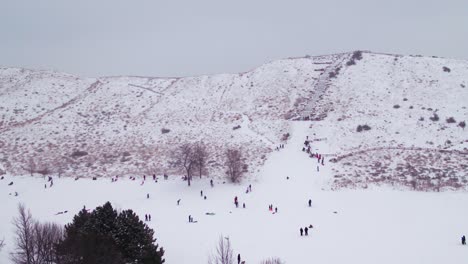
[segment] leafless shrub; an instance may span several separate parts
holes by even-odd
[[[274,257],[270,258],[269,258],[262,261],[261,264],[283,264],[286,262],[283,262],[280,258]]]
[[[443,66],[443,71],[446,72],[451,72],[450,68],[449,68],[445,66]]]
[[[226,159],[225,163],[227,170],[226,172],[231,182],[238,182],[241,178],[245,170],[246,166],[242,158],[242,153],[239,149],[229,148],[228,150],[227,148],[225,155],[226,155]]]
[[[208,260],[208,264],[234,264],[233,250],[231,244],[229,237],[223,237],[222,234],[219,238],[217,246],[214,254],[211,255]]]

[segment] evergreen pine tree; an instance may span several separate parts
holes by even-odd
[[[93,264],[121,264],[125,263],[146,264],[157,264],[164,263],[163,256],[164,252],[162,248],[158,250],[158,245],[153,243],[157,240],[153,238],[154,232],[143,222],[139,218],[132,210],[126,210],[120,213],[113,209],[110,203],[108,202],[102,206],[98,207],[91,213],[82,210],[74,217],[73,222],[65,226],[65,239],[57,245],[58,264],[76,264],[80,263]]]
[[[139,263],[152,264],[163,263],[162,257],[164,252],[163,249],[158,250],[158,246],[153,243],[157,240],[153,238],[154,231],[147,226],[143,221],[139,220],[139,217],[131,210],[125,210],[120,213],[116,221],[117,229],[114,235],[116,241],[126,261],[133,263]]]

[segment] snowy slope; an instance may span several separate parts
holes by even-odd
[[[284,149],[272,153],[253,181],[246,180],[239,185],[225,184],[216,179],[213,189],[209,184],[209,179],[195,179],[192,186],[188,187],[179,177],[171,177],[167,180],[161,179],[156,183],[149,179],[141,186],[142,176],[133,182],[125,178],[113,183],[108,179],[93,181],[89,179],[54,178],[54,187],[44,189],[45,180],[40,177],[7,175],[0,183],[1,210],[0,227],[0,237],[5,237],[7,246],[0,254],[0,263],[8,263],[8,251],[12,250],[13,232],[11,220],[16,214],[17,202],[23,202],[37,219],[65,224],[71,221],[74,214],[84,207],[92,208],[110,200],[117,209],[133,208],[141,217],[150,212],[153,221],[147,223],[156,231],[157,243],[165,249],[166,263],[207,263],[208,255],[214,250],[219,235],[229,236],[233,246],[235,255],[240,254],[247,264],[258,263],[263,259],[275,256],[290,264],[327,263],[331,264],[346,263],[372,264],[417,263],[433,264],[446,263],[461,263],[468,258],[468,246],[461,246],[460,237],[468,232],[468,193],[447,191],[436,193],[391,190],[381,187],[370,190],[349,190],[331,191],[324,189],[332,172],[327,163],[316,172],[317,162],[301,151],[303,141],[306,136],[312,137],[308,122],[291,122],[293,136]],[[329,141],[320,141],[313,145],[318,152],[323,153],[330,150]],[[307,237],[300,237],[299,228],[310,225],[314,226]],[[236,195],[239,201],[246,204],[246,208],[235,208],[233,200]],[[269,203],[278,208],[278,214],[272,214],[268,209]],[[192,215],[198,222],[193,224],[188,223],[188,215]],[[200,189],[207,195],[207,201],[200,197]],[[252,192],[245,193],[246,187],[252,183]],[[312,199],[312,208],[307,207],[308,199]],[[17,197],[7,194],[15,191],[19,193]],[[68,214],[54,215],[67,209]],[[14,181],[14,186],[8,186],[9,181]],[[180,207],[175,204],[181,198]],[[148,192],[151,199],[145,199]],[[213,212],[213,216],[204,213]]]
[[[66,167],[69,175],[94,176],[171,172],[167,160],[171,150],[184,141],[201,141],[206,142],[212,152],[210,172],[218,175],[222,172],[220,156],[229,145],[243,147],[250,162],[251,173],[264,162],[265,155],[281,142],[282,135],[289,132],[289,125],[286,121],[286,115],[294,115],[299,99],[309,97],[324,64],[348,54],[323,57],[287,59],[266,64],[247,73],[179,78],[112,77],[85,80],[55,73],[8,69],[0,70],[0,82],[2,122],[0,139],[2,164],[11,172],[22,173],[32,159],[40,171],[45,168]],[[85,156],[72,159],[71,154],[76,151],[87,152]],[[161,134],[162,128],[170,129],[169,133]],[[241,125],[242,129],[232,130],[236,125]],[[68,81],[73,81],[68,85],[60,85]],[[38,110],[43,104],[48,106]]]
[[[223,152],[229,146],[241,146],[249,162],[249,173],[254,176],[269,154],[282,140],[284,134],[292,132],[289,120],[312,119],[310,134],[313,139],[327,138],[327,162],[333,161],[329,187],[333,188],[350,187],[366,188],[371,184],[386,184],[421,190],[440,190],[466,188],[468,169],[466,164],[468,143],[467,130],[457,125],[467,120],[468,76],[468,61],[414,56],[404,56],[363,52],[362,59],[354,59],[354,65],[348,65],[354,53],[301,58],[292,58],[271,62],[245,73],[179,78],[126,77],[80,78],[66,74],[18,69],[0,69],[0,165],[11,173],[24,174],[32,160],[37,170],[65,168],[65,174],[88,177],[136,174],[179,173],[168,166],[169,153],[181,142],[205,141],[212,153],[209,170],[210,176],[223,178]],[[356,132],[358,125],[368,125],[371,130]],[[71,157],[76,150],[88,154],[81,157]],[[430,121],[435,113],[439,116],[439,121]],[[169,133],[162,134],[161,128],[170,129]],[[449,117],[454,117],[455,123],[446,122]],[[232,129],[240,124],[240,129]]]
[[[468,98],[468,65],[466,61],[444,59],[368,53],[362,53],[363,58],[350,66],[343,65],[337,77],[332,80],[329,87],[316,107],[316,115],[321,115],[320,121],[314,122],[311,130],[319,138],[326,138],[334,160],[334,187],[366,187],[370,184],[387,184],[407,187],[420,190],[437,190],[456,188],[466,188],[468,172],[468,129],[459,126],[460,122],[468,120],[467,102]],[[371,129],[357,132],[358,125],[368,125]],[[454,124],[446,121],[451,117],[455,119]],[[431,120],[435,114],[439,117],[439,121]],[[444,71],[444,66],[450,70]]]

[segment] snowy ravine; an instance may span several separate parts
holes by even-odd
[[[207,263],[208,254],[214,250],[219,235],[229,236],[236,254],[240,253],[247,264],[257,263],[268,257],[276,256],[290,264],[327,263],[333,264],[352,263],[366,264],[423,263],[462,263],[468,259],[468,246],[460,245],[460,238],[463,234],[468,235],[468,193],[448,191],[438,193],[399,191],[382,186],[365,190],[347,190],[329,191],[327,187],[333,176],[328,162],[317,171],[317,161],[307,157],[301,149],[306,135],[313,139],[313,122],[290,122],[292,137],[284,148],[269,155],[265,164],[257,174],[239,184],[223,184],[216,179],[214,188],[210,187],[209,178],[195,179],[190,188],[178,177],[172,177],[165,181],[161,177],[157,183],[148,180],[141,186],[141,174],[136,182],[121,178],[116,184],[105,178],[94,181],[89,179],[55,178],[53,187],[44,189],[45,180],[40,177],[7,175],[0,183],[1,206],[0,237],[5,237],[7,245],[0,254],[0,263],[9,263],[8,253],[13,247],[13,228],[11,221],[16,214],[17,203],[22,202],[31,210],[34,217],[44,221],[52,221],[65,224],[84,206],[91,209],[109,200],[117,208],[123,209],[132,208],[141,216],[150,212],[153,221],[148,223],[155,231],[155,235],[160,246],[164,247],[166,263]],[[330,136],[327,141],[318,141],[312,144],[313,152],[328,153],[337,151],[330,142]],[[310,225],[314,226],[307,237],[300,237],[298,228]],[[240,203],[246,203],[246,209],[235,208],[233,200],[237,195]],[[269,203],[278,208],[277,215],[268,211]],[[192,215],[198,223],[189,224],[187,215]],[[244,190],[252,183],[252,192],[247,194]],[[55,216],[55,212],[68,210],[67,214]],[[307,200],[312,198],[312,209],[307,206]],[[200,197],[201,189],[207,197],[207,201]],[[8,194],[16,191],[20,194],[16,197]],[[175,204],[181,198],[180,207]],[[204,214],[213,211],[213,216]],[[151,199],[145,199],[148,192]],[[15,183],[8,187],[10,181]]]

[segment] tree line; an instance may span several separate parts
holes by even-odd
[[[184,143],[177,148],[171,155],[171,166],[179,169],[184,172],[184,178],[188,183],[190,187],[193,176],[197,175],[201,178],[203,174],[207,172],[207,162],[210,156],[210,154],[205,144],[201,142],[197,142],[195,143]],[[226,175],[231,182],[239,182],[244,174],[247,171],[248,167],[243,156],[241,149],[232,147],[225,149],[224,156],[224,164],[226,171]]]
[[[184,143],[175,148],[169,155],[169,166],[183,172],[185,181],[186,179],[190,187],[193,176],[201,177],[207,174],[207,170],[208,162],[211,156],[208,147],[202,142],[197,142],[193,143]],[[242,150],[240,148],[232,147],[228,147],[223,154],[223,164],[227,178],[232,182],[239,182],[244,174],[248,169]],[[32,157],[28,157],[21,168],[32,176],[36,173],[46,176],[52,173],[57,173],[59,177],[68,169],[67,162],[70,159],[63,158],[54,162],[50,167],[36,160]]]

